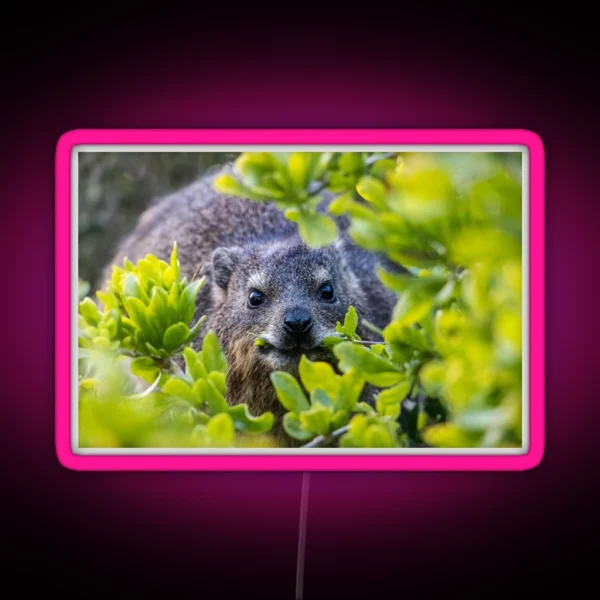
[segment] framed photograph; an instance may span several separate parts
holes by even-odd
[[[56,446],[60,464],[75,470],[371,471],[528,470],[540,464],[544,450],[544,149],[539,136],[527,130],[73,130],[59,138],[56,153]]]

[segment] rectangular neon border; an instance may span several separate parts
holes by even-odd
[[[59,138],[56,150],[55,286],[55,437],[57,456],[62,465],[73,470],[92,471],[185,471],[189,470],[236,471],[503,471],[532,469],[539,465],[543,457],[545,440],[545,171],[543,143],[538,135],[528,130],[197,130],[81,130],[68,131]],[[467,455],[317,455],[151,455],[80,455],[73,453],[71,445],[71,377],[71,158],[73,149],[80,145],[132,145],[422,145],[519,145],[528,148],[529,160],[529,356],[529,452],[511,456]]]

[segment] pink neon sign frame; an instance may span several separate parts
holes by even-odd
[[[65,133],[58,142],[56,152],[55,274],[55,341],[56,363],[55,436],[57,456],[62,465],[72,470],[130,471],[201,470],[244,471],[374,471],[525,470],[535,468],[542,460],[545,444],[545,215],[545,167],[543,143],[537,134],[527,130],[200,130],[123,130],[75,130]],[[168,454],[128,454],[82,455],[73,450],[71,443],[71,315],[72,305],[71,282],[71,175],[73,150],[80,145],[231,145],[241,146],[264,145],[322,145],[449,145],[501,145],[520,146],[528,152],[529,192],[529,305],[524,308],[529,311],[529,444],[525,453],[512,455],[415,454],[295,455],[269,455]]]

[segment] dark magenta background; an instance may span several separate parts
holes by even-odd
[[[98,16],[59,34],[56,22],[34,33],[17,27],[2,43],[13,68],[5,77],[3,122],[2,197],[3,296],[9,301],[4,317],[3,421],[5,526],[10,568],[23,575],[54,569],[47,585],[72,582],[71,572],[83,579],[79,591],[144,592],[170,586],[189,596],[220,588],[227,598],[233,589],[263,589],[258,597],[293,598],[301,473],[77,473],[60,467],[54,450],[54,149],[59,136],[68,129],[99,127],[171,127],[528,128],[539,134],[545,145],[547,169],[547,434],[545,458],[537,470],[521,473],[318,473],[312,475],[306,567],[306,598],[317,598],[335,584],[341,598],[392,587],[398,597],[413,590],[504,590],[511,593],[522,587],[515,578],[527,576],[534,586],[580,575],[566,567],[566,558],[579,556],[597,518],[598,409],[595,343],[598,235],[595,214],[598,175],[594,143],[598,132],[592,99],[586,92],[593,66],[584,29],[577,29],[580,48],[558,44],[551,29],[526,20],[519,27],[494,19],[495,28],[485,30],[464,19],[461,32],[442,20],[419,27],[406,16],[387,29],[382,8],[377,23],[354,30],[328,29],[319,16],[320,31],[290,31],[275,27],[262,36],[247,22],[234,30],[225,13],[215,20],[188,17],[161,34],[142,21],[116,19],[100,32]],[[573,26],[561,15],[561,31],[565,36]],[[33,51],[32,36],[45,50]]]

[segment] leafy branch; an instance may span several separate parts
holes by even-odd
[[[309,448],[325,446],[329,445],[336,441],[348,432],[350,427],[351,426],[347,425],[340,428],[333,432],[328,436],[320,435],[316,437],[310,442],[302,446],[302,448]]]

